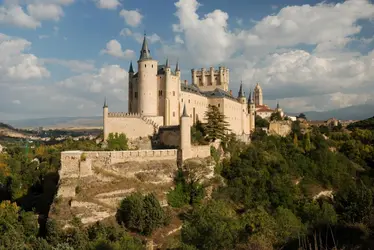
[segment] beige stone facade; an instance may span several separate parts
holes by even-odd
[[[246,99],[244,93],[242,84],[237,97],[234,97],[229,90],[229,69],[220,66],[217,70],[211,67],[207,70],[203,68],[200,70],[191,69],[192,85],[185,81],[181,81],[181,74],[178,62],[176,65],[175,70],[171,70],[168,59],[164,65],[160,65],[156,60],[152,59],[146,38],[144,38],[143,44],[138,62],[138,72],[134,71],[132,63],[131,62],[129,71],[128,106],[128,113],[109,113],[107,105],[104,105],[104,140],[111,133],[124,133],[130,138],[153,135],[162,126],[176,126],[180,125],[180,118],[182,114],[184,105],[189,118],[190,125],[195,124],[198,120],[205,122],[205,114],[210,104],[216,106],[225,115],[231,131],[237,135],[245,135],[249,136],[255,127],[255,105],[251,105],[253,98]],[[260,96],[262,101],[262,91]]]

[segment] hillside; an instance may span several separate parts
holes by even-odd
[[[22,128],[33,128],[38,127],[55,128],[53,129],[62,128],[66,128],[64,129],[71,128],[96,128],[102,126],[102,117],[98,116],[94,116],[90,117],[61,117],[41,118],[31,119],[13,120],[9,120],[5,122],[15,127]]]
[[[9,125],[4,123],[0,123],[0,137],[4,137],[21,138],[26,138],[30,136],[30,134],[26,133],[27,132],[19,129],[17,129]]]
[[[365,105],[360,105],[352,106],[344,108],[332,110],[321,112],[313,111],[303,112],[309,120],[326,120],[333,117],[340,120],[358,120],[367,119],[368,117],[372,117],[374,114],[374,104],[363,104]]]
[[[353,130],[351,129],[357,128],[361,129],[365,129],[374,131],[374,115],[373,117],[360,121],[351,124],[346,128]]]

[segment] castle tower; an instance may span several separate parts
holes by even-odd
[[[247,101],[243,91],[243,85],[241,81],[237,99],[240,104],[241,102],[242,107],[241,108],[241,130],[243,134],[247,134],[249,133],[247,117]]]
[[[176,76],[180,79],[181,75],[181,72],[179,67],[179,63],[177,60],[175,71]]]
[[[237,99],[238,99],[238,100],[241,104],[245,104],[247,103],[246,98],[243,91],[243,85],[241,82],[240,86]]]
[[[128,87],[128,113],[136,112],[134,110],[134,95],[133,80],[134,72],[132,62],[131,60],[130,64],[128,74],[129,72]]]
[[[165,101],[164,108],[165,106],[164,117],[164,125],[167,126],[174,125],[178,125],[180,121],[179,101],[180,89],[180,73],[179,66],[177,63],[175,76],[172,72],[170,66],[168,58],[166,62],[165,73]]]
[[[250,91],[248,100],[248,104],[249,122],[249,127],[250,131],[254,131],[255,129],[255,109],[256,111],[255,105],[252,94],[252,92]]]
[[[139,93],[138,98],[138,112],[145,116],[157,116],[158,104],[157,71],[158,65],[157,61],[152,59],[148,45],[147,39],[145,33],[144,36],[141,52],[140,50],[140,57],[138,61],[138,89]]]
[[[103,131],[104,141],[106,141],[108,137],[109,133],[108,135],[108,107],[107,102],[105,97],[103,108]]]
[[[186,105],[184,105],[183,111],[182,115],[180,119],[180,148],[182,155],[182,160],[186,159],[190,157],[191,149],[191,127],[190,122],[191,118],[187,115]]]
[[[164,105],[165,109],[164,116],[164,124],[165,126],[169,126],[171,122],[170,123],[171,109],[171,104],[170,99],[172,90],[171,85],[171,71],[168,58],[166,59],[165,68],[165,103]]]
[[[259,84],[260,83],[257,83],[254,90],[254,98],[255,106],[263,105],[263,94],[262,89]]]

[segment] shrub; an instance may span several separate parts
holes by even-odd
[[[119,223],[123,223],[128,229],[138,232],[145,235],[149,235],[157,228],[165,224],[165,221],[167,218],[165,213],[156,197],[152,193],[144,196],[139,193],[135,193],[127,197],[122,200],[120,207],[117,213],[117,219]]]

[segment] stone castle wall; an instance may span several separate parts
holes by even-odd
[[[110,133],[124,133],[130,139],[135,139],[141,137],[145,137],[153,135],[163,123],[163,117],[145,117],[138,114],[129,113],[108,113],[108,118],[104,119],[105,133],[104,138],[107,138]]]
[[[90,172],[89,169],[92,162],[98,163],[102,163],[102,165],[107,165],[128,161],[141,161],[164,160],[172,160],[177,159],[177,149],[171,149],[169,150],[145,150],[123,151],[65,151],[61,153],[61,164],[60,177],[72,177],[74,178],[89,175]]]
[[[180,143],[180,126],[171,126],[169,127],[160,127],[159,132],[159,139],[161,144],[164,145],[178,147]]]

